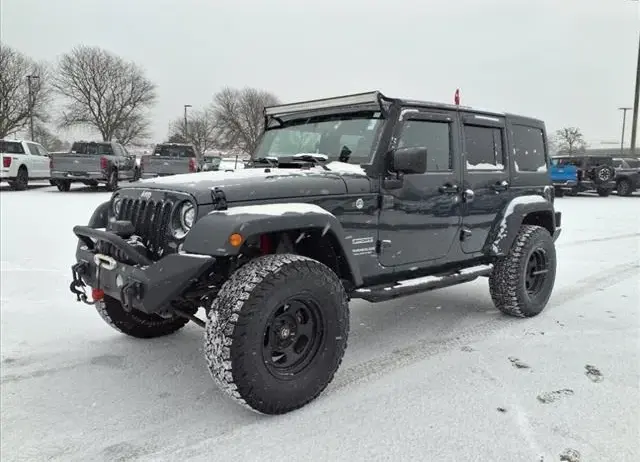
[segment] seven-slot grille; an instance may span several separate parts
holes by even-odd
[[[135,234],[141,237],[145,245],[150,252],[160,257],[167,243],[174,205],[172,201],[134,199],[124,197],[121,202],[118,220],[126,220],[131,221],[135,228]]]

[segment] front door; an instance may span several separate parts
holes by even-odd
[[[494,116],[486,116],[462,112],[462,127],[464,170],[462,220],[461,245],[464,253],[473,253],[482,251],[497,214],[507,205],[510,196],[509,171],[509,163],[506,156],[507,144],[505,122],[504,117]]]
[[[435,264],[437,260],[447,256],[458,237],[460,226],[460,173],[459,156],[454,155],[459,149],[459,131],[457,115],[454,111],[442,111],[405,109],[395,137],[398,141],[390,148],[411,147],[427,147],[427,171],[423,174],[405,174],[397,181],[392,174],[382,182],[382,204],[379,220],[379,261],[381,265],[388,267],[431,261]]]

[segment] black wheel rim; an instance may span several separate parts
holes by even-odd
[[[546,250],[538,248],[532,252],[527,262],[525,273],[525,288],[529,297],[536,297],[541,291],[545,283],[549,269],[549,264]]]
[[[263,359],[269,371],[278,378],[286,380],[292,379],[306,368],[315,359],[323,340],[324,325],[321,311],[318,304],[308,297],[302,298],[295,297],[288,300],[273,311],[267,323],[263,339]]]

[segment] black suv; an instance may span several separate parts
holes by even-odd
[[[231,172],[206,172],[155,179],[124,186],[96,209],[87,226],[74,226],[78,242],[71,289],[79,301],[95,305],[99,314],[114,328],[133,337],[150,338],[171,334],[191,321],[205,329],[205,355],[212,378],[233,398],[259,413],[279,414],[298,409],[316,398],[331,381],[345,353],[349,331],[349,299],[378,302],[488,277],[490,294],[498,310],[515,317],[536,317],[548,303],[556,279],[556,240],[560,232],[560,213],[554,210],[545,125],[541,120],[450,105],[391,98],[375,92],[269,107],[265,111],[265,131],[247,169]],[[200,307],[206,311],[206,322],[196,316]],[[92,287],[90,301],[84,287]]]
[[[639,188],[640,188],[640,158],[613,158],[613,163],[616,173],[615,181],[618,195],[623,196],[629,196]]]

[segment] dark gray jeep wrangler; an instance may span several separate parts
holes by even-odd
[[[349,300],[357,298],[378,302],[488,277],[490,294],[497,308],[509,315],[528,318],[539,314],[549,301],[556,275],[555,241],[560,233],[560,213],[554,209],[544,122],[535,119],[456,106],[392,98],[373,92],[266,108],[264,134],[246,169],[233,172],[201,172],[143,181],[122,187],[95,211],[88,224],[72,229],[79,239],[70,290],[82,301],[95,305],[99,314],[114,328],[133,337],[152,338],[173,333],[192,321],[205,329],[205,353],[209,369],[217,384],[237,401],[262,414],[281,414],[300,408],[316,398],[333,379],[345,352],[349,331]],[[196,315],[201,308],[206,314],[206,322]],[[84,293],[87,286],[92,287],[91,299]]]

